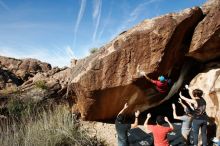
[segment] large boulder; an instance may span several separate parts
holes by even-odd
[[[51,65],[47,63],[45,63],[35,59],[17,59],[6,57],[0,56],[0,90],[8,88],[16,88],[16,87],[21,85],[26,81],[32,77],[36,74],[40,72],[46,72],[50,70],[51,70]]]
[[[189,46],[191,37],[194,29],[203,16],[201,9],[197,7],[191,9],[187,9],[179,13],[173,13],[169,14],[149,20],[145,20],[133,28],[127,31],[122,33],[109,43],[101,48],[99,51],[84,59],[77,61],[71,72],[71,88],[74,93],[73,96],[77,102],[77,107],[83,118],[87,120],[100,120],[114,118],[126,102],[130,105],[128,111],[126,112],[131,113],[137,109],[142,111],[159,104],[163,101],[163,97],[153,91],[152,84],[137,76],[137,66],[140,65],[140,69],[144,71],[152,78],[156,79],[159,74],[170,75],[174,74],[178,76],[178,68],[182,65],[185,52]],[[132,80],[137,77],[136,81]]]
[[[19,77],[24,81],[28,80],[31,76],[32,77],[39,72],[45,72],[51,70],[51,68],[52,68],[50,64],[43,62],[40,61],[36,59],[18,59],[6,57],[0,56],[0,62],[1,66],[5,68],[12,73],[18,77]]]
[[[67,67],[61,68],[57,68],[57,67],[45,72],[40,72],[35,75],[35,76],[31,78],[27,81],[22,84],[18,89],[19,93],[19,96],[17,96],[21,99],[33,99],[36,101],[40,101],[44,100],[48,98],[56,100],[62,99],[62,97],[66,95],[68,85],[69,81],[70,72],[70,68],[65,68]]]
[[[202,73],[199,73],[190,83],[190,88],[193,89],[201,89],[204,93],[204,95],[203,96],[207,103],[207,110],[206,110],[208,115],[212,121],[214,121],[217,126],[217,135],[220,136],[220,96],[220,66],[217,67],[219,68],[214,69],[206,70]],[[214,132],[213,130],[212,132]]]
[[[209,0],[208,2],[203,5],[202,9],[205,15],[206,15],[204,19],[199,23],[195,30],[190,47],[188,55],[198,60],[203,62],[211,60],[216,58],[220,56],[220,16],[220,1],[218,0]]]

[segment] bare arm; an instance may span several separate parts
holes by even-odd
[[[176,109],[175,104],[172,104],[173,111],[173,115],[174,119],[180,119],[180,117],[176,115]]]
[[[196,99],[195,98],[192,93],[192,89],[188,87],[190,86],[186,85],[185,84],[185,88],[188,89],[189,94],[192,99]]]
[[[144,126],[147,130],[148,128],[147,125],[148,127],[148,122],[151,116],[151,115],[152,114],[148,113],[147,117],[144,123]]]
[[[188,104],[192,103],[193,104],[197,104],[197,102],[193,99],[189,99],[183,96],[182,95],[180,91],[179,95],[181,99],[185,100]]]
[[[179,102],[182,106],[184,109],[184,111],[187,107],[182,101],[180,98],[178,102]]]
[[[137,71],[140,75],[145,77],[148,81],[152,82],[152,80],[148,77],[144,71],[140,71],[139,67],[140,68],[139,64],[137,67]]]
[[[136,128],[138,125],[138,119],[140,112],[138,109],[135,113],[135,120],[133,124],[131,124],[131,128]]]
[[[187,107],[188,108],[182,101],[180,98],[178,102],[183,106],[183,107],[185,111]],[[195,109],[194,108],[191,104],[192,103],[187,103],[191,109]]]
[[[170,128],[173,130],[175,128],[173,126],[169,121],[167,117],[164,117],[164,120],[168,123]]]
[[[145,73],[144,76],[148,81],[152,82],[152,78],[151,80]]]
[[[128,107],[128,104],[126,102],[123,108],[118,114],[117,116],[124,113],[125,109],[129,108]]]

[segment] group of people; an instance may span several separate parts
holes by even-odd
[[[188,145],[190,132],[192,129],[193,137],[193,144],[194,146],[198,146],[198,138],[199,130],[201,127],[202,143],[203,146],[207,146],[207,124],[208,118],[206,114],[206,103],[202,96],[203,96],[203,91],[199,89],[191,90],[186,84],[185,88],[189,90],[189,95],[190,93],[191,98],[187,98],[183,96],[181,92],[179,94],[180,97],[179,102],[182,106],[184,109],[184,115],[180,116],[178,116],[176,112],[176,108],[175,104],[172,104],[173,111],[173,115],[174,119],[177,119],[182,121],[181,133],[184,140],[185,145]],[[167,139],[167,134],[173,130],[174,130],[174,128],[167,117],[157,116],[156,119],[156,124],[152,125],[148,122],[151,117],[151,113],[148,113],[146,119],[144,123],[144,126],[146,130],[152,132],[154,140],[154,145],[157,146],[168,146],[170,145],[168,140]],[[132,124],[125,124],[124,122],[124,118],[123,114],[126,109],[128,108],[128,104],[126,103],[123,108],[119,113],[116,119],[116,130],[118,134],[118,145],[121,146],[125,146],[129,145],[128,143],[128,139],[127,132],[132,128],[136,128],[138,125],[138,117],[140,113],[140,111],[136,111],[135,114],[135,122]],[[167,88],[167,84],[164,78],[163,77],[157,81],[152,80],[146,76],[145,76],[148,80],[155,84],[158,91],[162,93],[166,92]],[[167,122],[169,126],[168,127],[163,125],[165,121]]]

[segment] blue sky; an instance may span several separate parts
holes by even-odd
[[[69,66],[71,58],[82,58],[89,55],[89,49],[96,47],[100,47],[110,41],[121,32],[130,28],[146,19],[172,12],[177,12],[186,8],[197,6],[201,6],[206,0],[0,0],[0,55],[18,58],[35,58],[52,64],[52,66]]]

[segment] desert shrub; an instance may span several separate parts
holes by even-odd
[[[96,138],[90,137],[87,131],[81,129],[79,123],[76,119],[72,117],[68,110],[66,106],[58,106],[53,110],[52,110],[33,113],[28,116],[24,116],[19,123],[14,120],[5,123],[5,125],[0,125],[0,145],[3,146],[15,145],[30,146],[34,145],[35,146],[85,146],[83,145],[90,146],[100,146],[104,143]]]
[[[90,50],[90,54],[93,54],[99,50],[98,48],[91,48]]]
[[[8,110],[10,116],[16,118],[16,119],[21,117],[22,110],[23,112],[25,109],[25,107],[22,101],[18,99],[10,99],[8,102],[7,106]]]
[[[29,116],[33,111],[31,110],[33,110],[35,106],[33,105],[37,104],[32,100],[30,99],[26,101],[25,102],[19,99],[14,98],[10,98],[12,99],[9,99],[7,106],[8,111],[9,115],[9,117],[12,117],[17,120],[21,120],[19,119],[23,117],[22,116],[24,117],[25,115]]]
[[[38,88],[43,89],[47,89],[47,87],[45,81],[41,80],[39,80],[35,82],[35,86]]]

